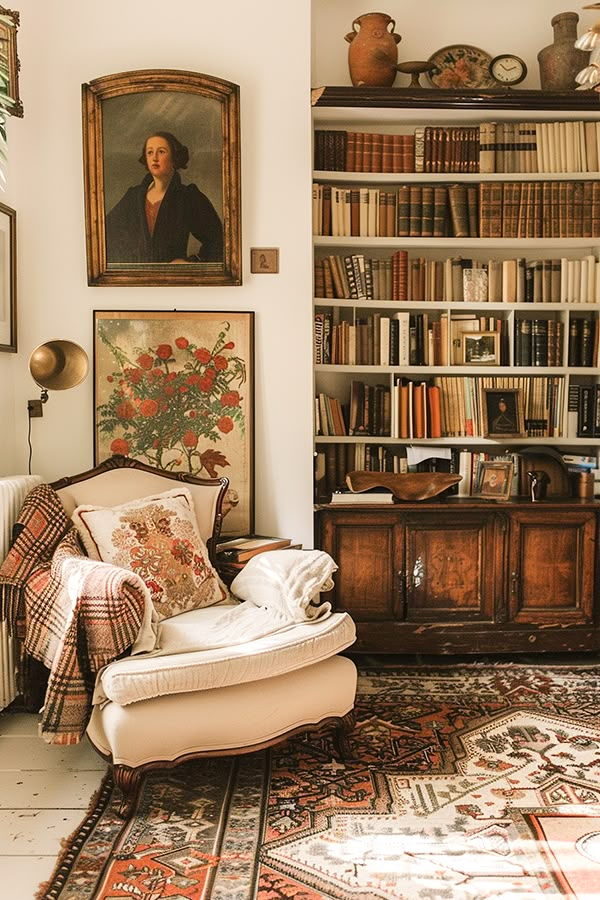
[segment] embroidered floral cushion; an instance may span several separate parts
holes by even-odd
[[[192,609],[213,605],[226,597],[227,593],[209,559],[208,551],[198,531],[192,496],[187,488],[182,487],[114,507],[82,505],[75,510],[72,517],[89,556],[133,571],[140,575],[149,588],[155,608],[162,619]]]

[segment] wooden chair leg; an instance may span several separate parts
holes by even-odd
[[[125,819],[129,817],[138,794],[142,773],[141,769],[137,769],[122,765],[115,765],[113,768],[113,776],[115,784],[121,791],[122,799],[117,811],[119,817]]]
[[[349,740],[349,736],[356,724],[356,715],[354,710],[352,710],[340,719],[334,730],[334,745],[338,755],[342,761],[352,761],[355,757]]]

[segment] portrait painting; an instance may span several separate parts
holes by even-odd
[[[477,495],[481,497],[496,500],[505,500],[509,499],[513,475],[513,464],[509,461],[484,461],[480,463],[479,474],[479,483]]]
[[[233,83],[200,74],[167,70],[146,70],[102,77],[83,86],[84,158],[88,283],[92,285],[116,284],[123,285],[228,285],[241,283],[239,116],[239,87]]]
[[[164,470],[189,473],[202,478],[227,477],[230,483],[224,502],[223,533],[235,535],[252,533],[254,529],[254,494],[253,456],[254,312],[141,312],[96,310],[94,314],[94,363],[95,465],[115,454],[129,456]]]
[[[483,401],[484,437],[493,438],[516,438],[525,436],[521,393],[520,389],[483,388]]]

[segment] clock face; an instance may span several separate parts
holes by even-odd
[[[489,69],[491,75],[496,82],[503,85],[514,85],[523,81],[527,74],[527,68],[523,60],[516,56],[511,54],[502,54],[492,59]]]

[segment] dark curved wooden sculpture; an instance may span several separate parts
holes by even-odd
[[[377,487],[382,487],[391,491],[396,499],[407,501],[418,501],[428,499],[441,493],[456,484],[462,479],[461,475],[438,472],[393,473],[388,472],[353,471],[346,475],[346,482],[351,491],[359,493]]]

